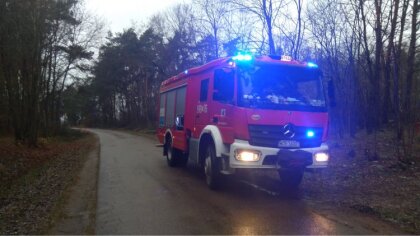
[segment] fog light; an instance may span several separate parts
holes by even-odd
[[[315,158],[317,162],[325,162],[329,160],[329,156],[328,153],[322,152],[317,153],[315,154]]]
[[[259,161],[261,156],[261,154],[259,151],[241,150],[235,150],[235,158],[240,161],[251,162]]]

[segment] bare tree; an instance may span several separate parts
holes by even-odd
[[[259,32],[255,26],[259,24],[259,19],[254,17],[250,17],[248,12],[244,11],[238,11],[234,12],[230,12],[226,17],[226,25],[230,26],[224,29],[225,39],[225,46],[228,46],[226,53],[229,55],[232,55],[238,51],[254,51],[258,53],[264,52],[264,47],[265,39],[264,41],[265,36]],[[235,43],[234,44],[235,51],[229,51],[229,47],[232,47],[231,43]],[[258,51],[257,48],[262,48]]]
[[[92,27],[95,22],[87,20],[81,9],[78,0],[62,1],[45,0],[35,1],[4,1],[0,2],[0,7],[3,19],[0,23],[0,69],[0,76],[4,82],[7,100],[8,116],[12,123],[16,141],[26,143],[31,146],[36,146],[38,135],[53,135],[60,127],[60,118],[62,114],[61,96],[69,77],[73,77],[78,74],[86,72],[88,65],[86,59],[90,59],[92,54],[87,49],[94,45],[93,39],[97,34],[98,27]],[[95,30],[88,31],[87,28],[91,29],[95,28]]]
[[[400,0],[395,0],[394,3],[390,7],[390,11],[389,15],[391,16],[390,21],[391,21],[388,39],[388,43],[385,54],[384,59],[384,81],[385,85],[384,88],[384,92],[382,122],[384,123],[388,122],[388,115],[392,109],[389,109],[391,104],[391,90],[390,92],[392,70],[391,72],[392,63],[396,63],[396,61],[393,62],[393,56],[392,56],[395,51],[395,37],[397,29],[398,18],[399,14]]]
[[[43,107],[41,115],[42,115],[41,126],[45,135],[50,135],[55,133],[61,128],[60,119],[62,115],[62,94],[66,86],[70,83],[77,82],[78,77],[83,74],[89,73],[90,66],[88,62],[92,59],[93,51],[96,50],[102,36],[103,23],[99,20],[86,12],[82,5],[77,4],[72,7],[72,16],[71,20],[65,21],[58,19],[51,20],[51,32],[48,36],[48,46],[43,54],[44,62],[45,66],[42,71],[44,79],[42,82],[42,98],[41,103]]]
[[[304,0],[292,0],[293,4],[289,4],[286,6],[288,10],[283,12],[283,19],[276,22],[275,27],[281,34],[283,49],[286,53],[292,56],[293,58],[298,59],[300,58],[300,51],[304,40],[305,26],[305,20],[303,14]]]
[[[275,23],[279,17],[281,9],[285,7],[287,3],[283,0],[233,0],[232,3],[236,6],[238,11],[247,11],[253,14],[259,18],[266,33],[268,40],[269,54],[276,54],[276,49],[274,39],[274,35],[273,31]]]
[[[418,35],[418,28],[419,24],[418,19],[419,8],[418,1],[414,0],[412,4],[410,37],[409,38],[409,43],[407,61],[406,85],[404,90],[405,97],[403,105],[403,109],[405,114],[404,119],[407,129],[407,135],[405,136],[403,131],[402,133],[404,156],[406,158],[400,158],[405,162],[409,161],[412,155],[414,139],[414,124],[416,120],[416,109],[414,105],[417,102],[412,99],[417,97],[412,93],[417,90],[414,86],[415,85],[414,80],[416,61],[415,63],[416,55],[416,51]]]
[[[356,88],[356,78],[354,64],[354,42],[355,38],[352,33],[344,15],[339,13],[343,10],[338,0],[325,0],[312,4],[308,9],[307,15],[309,24],[310,32],[312,39],[320,49],[316,56],[323,69],[326,80],[331,82],[327,85],[332,86],[338,97],[343,98],[335,100],[336,106],[332,111],[332,124],[333,130],[337,132],[341,136],[350,131],[353,126],[353,122],[355,118],[354,108]]]
[[[221,0],[195,0],[194,4],[198,6],[199,10],[204,14],[198,14],[197,18],[202,24],[204,26],[205,32],[202,33],[204,36],[209,34],[212,35],[214,42],[213,48],[215,57],[218,58],[220,53],[219,54],[220,48],[220,30],[222,30],[226,22],[226,15],[231,11],[229,8],[229,1]]]
[[[2,66],[2,76],[5,80],[10,113],[16,141],[19,142],[24,142],[32,146],[36,145],[38,136],[40,115],[39,110],[39,102],[40,84],[42,80],[42,52],[44,48],[47,31],[47,21],[46,17],[51,13],[47,10],[52,8],[51,3],[46,1],[2,1],[1,6],[4,19],[1,20],[0,45],[4,45],[0,50],[0,54]]]

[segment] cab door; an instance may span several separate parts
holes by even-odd
[[[226,143],[232,143],[234,138],[233,135],[234,134],[233,129],[234,114],[235,94],[235,74],[233,69],[229,68],[222,68],[214,70],[213,85],[213,90],[210,115],[210,120],[212,124],[217,126],[222,134],[223,140]]]

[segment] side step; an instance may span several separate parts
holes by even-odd
[[[155,144],[155,147],[164,147],[164,145],[159,143],[160,144]]]

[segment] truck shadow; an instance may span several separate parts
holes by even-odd
[[[247,198],[263,197],[284,200],[304,200],[304,191],[300,188],[288,188],[282,185],[276,171],[271,172],[266,170],[259,171],[245,170],[241,171],[237,171],[235,174],[231,175],[222,176],[222,183],[219,189],[215,190],[218,192],[222,192],[225,194],[233,195],[234,197]],[[204,187],[206,185],[205,181],[205,177],[202,169],[194,165],[189,165],[181,169],[193,177],[201,180]]]
[[[275,198],[285,200],[302,200],[304,195],[303,194],[304,192],[299,188],[289,188],[282,185],[277,173],[273,173],[264,171],[254,171],[244,170],[246,171],[241,171],[232,176],[228,177],[228,184],[230,184],[230,187],[237,188],[237,191],[255,191],[262,194]]]

